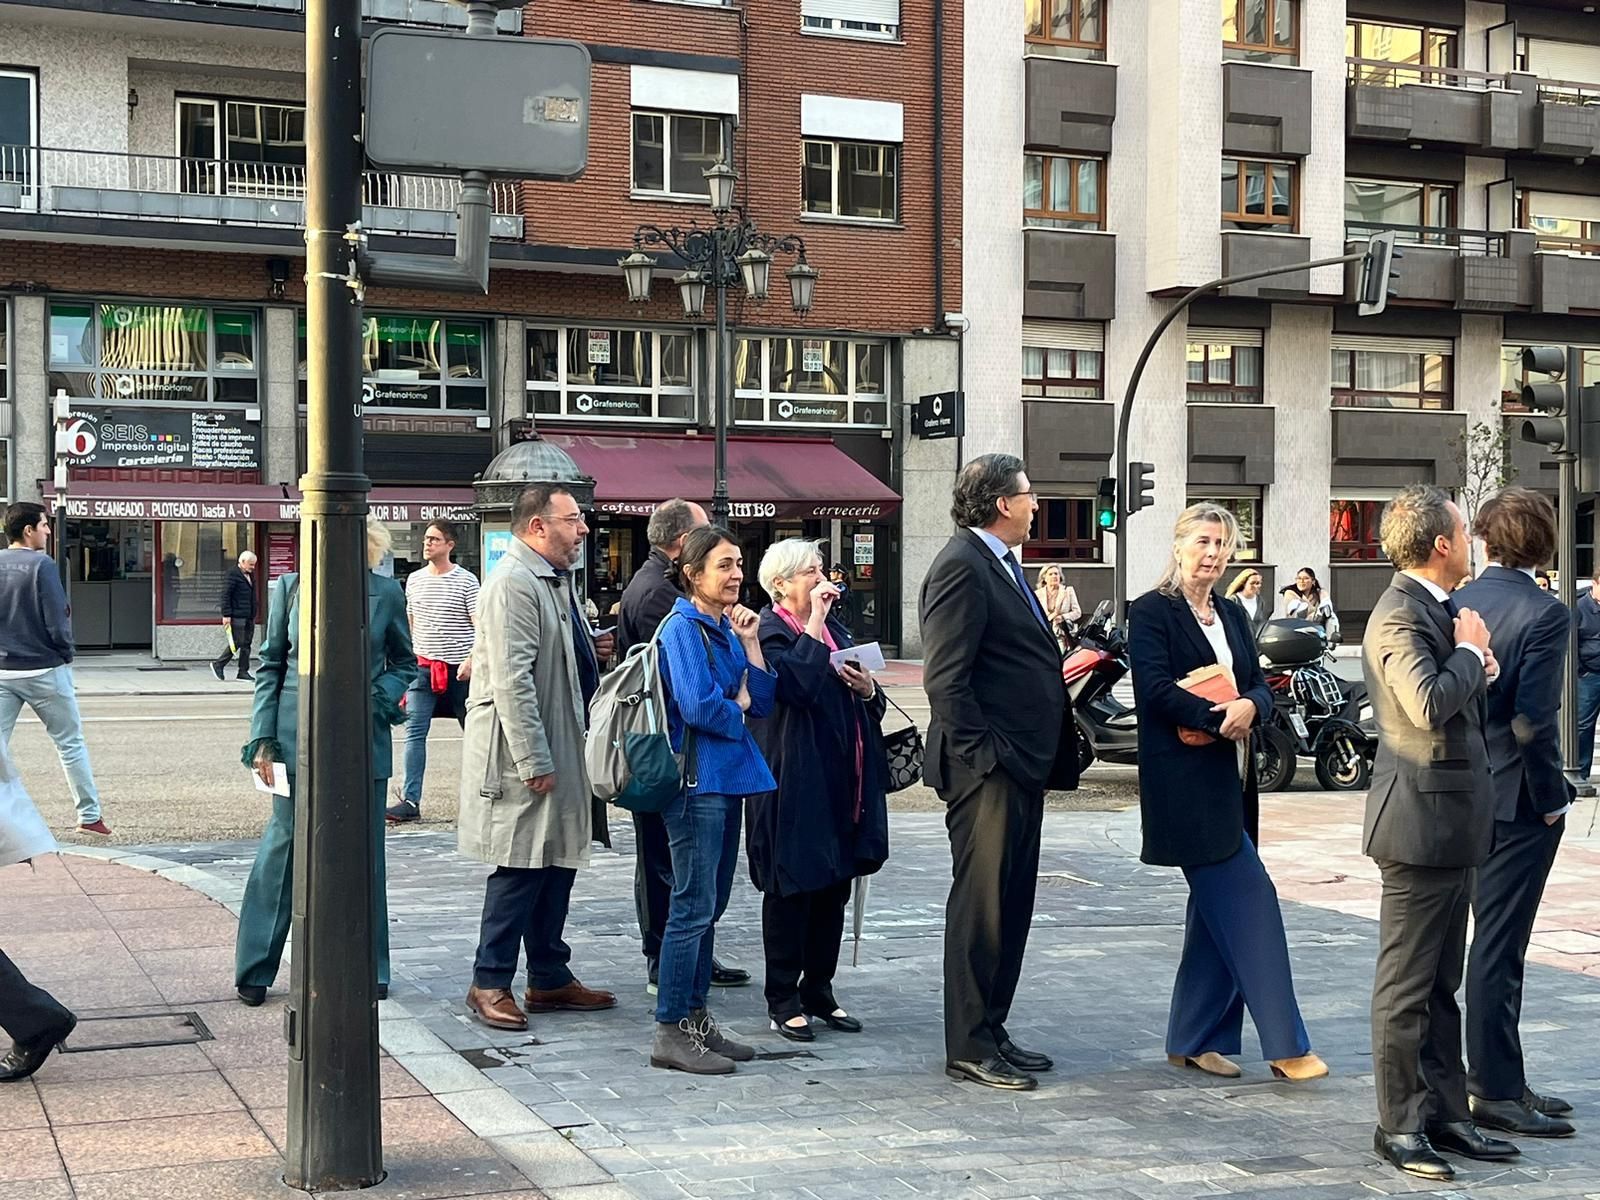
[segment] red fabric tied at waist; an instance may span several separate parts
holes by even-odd
[[[430,688],[433,693],[441,695],[447,692],[452,674],[452,669],[451,665],[442,661],[434,660],[418,655],[417,660],[419,666],[428,670],[430,677]]]

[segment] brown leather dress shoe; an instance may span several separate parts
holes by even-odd
[[[586,988],[579,980],[574,979],[562,988],[547,990],[528,988],[523,999],[529,1012],[573,1011],[597,1011],[616,1007],[617,999],[614,993]]]
[[[513,1031],[525,1031],[527,1027],[526,1016],[518,1006],[510,989],[482,989],[471,985],[466,998],[466,1006],[480,1022],[492,1028]]]

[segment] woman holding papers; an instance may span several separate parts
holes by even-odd
[[[751,726],[776,779],[776,791],[748,800],[748,855],[752,881],[763,894],[763,935],[766,957],[765,995],[773,1028],[790,1041],[813,1041],[813,1016],[837,1032],[859,1032],[863,1025],[839,1004],[832,989],[853,878],[877,872],[888,853],[887,766],[880,728],[886,704],[868,669],[837,653],[852,648],[850,636],[835,614],[840,589],[824,577],[816,542],[789,538],[768,548],[759,567],[759,581],[773,600],[760,614],[762,655],[777,675],[777,699],[771,716]]]
[[[269,789],[273,786],[279,763],[287,767],[287,794],[273,794],[272,807],[242,900],[236,946],[236,986],[239,999],[248,1006],[260,1005],[279,968],[291,918],[295,816],[294,784],[296,767],[301,593],[297,574],[282,575],[272,583],[265,642],[260,651],[249,740],[241,756]],[[378,997],[385,999],[390,969],[384,863],[384,811],[387,782],[392,772],[391,728],[406,719],[400,703],[417,670],[408,626],[404,593],[397,581],[370,570],[366,579],[370,673],[372,802],[371,815],[374,840],[376,973]],[[367,561],[371,569],[384,560],[392,542],[386,527],[369,515],[367,523]]]
[[[1240,1053],[1243,1011],[1248,1006],[1272,1073],[1296,1081],[1324,1076],[1328,1069],[1314,1053],[1297,1005],[1278,897],[1256,851],[1258,804],[1250,731],[1273,707],[1243,610],[1214,591],[1239,541],[1234,515],[1216,504],[1198,503],[1183,511],[1175,527],[1171,559],[1157,588],[1134,601],[1129,611],[1129,647],[1140,725],[1139,775],[1145,863],[1181,867],[1190,886],[1184,946],[1172,997],[1167,1038],[1168,1062],[1231,1078],[1241,1069],[1226,1056]]]

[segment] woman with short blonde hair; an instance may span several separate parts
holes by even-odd
[[[1048,564],[1040,570],[1035,595],[1053,632],[1064,646],[1072,640],[1082,613],[1075,589],[1065,584],[1062,569],[1058,564]]]

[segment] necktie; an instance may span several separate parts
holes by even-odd
[[[1447,595],[1442,602],[1448,616],[1453,620],[1459,613],[1459,607],[1452,597]]]
[[[1048,631],[1049,627],[1042,610],[1033,592],[1027,585],[1025,576],[1019,563],[1013,554],[1007,553],[1004,557],[1004,561],[1009,568],[1013,578],[1029,605],[1038,622]]]

